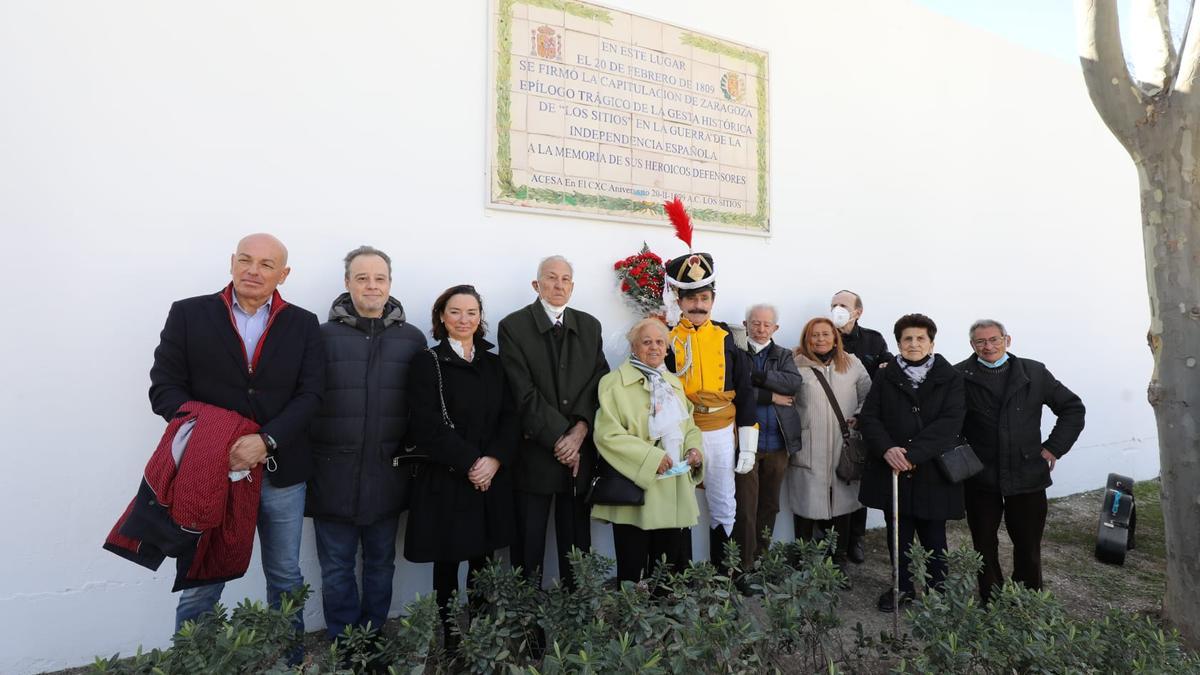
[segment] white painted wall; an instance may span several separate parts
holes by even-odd
[[[577,262],[576,305],[602,318],[614,360],[623,355],[619,337],[632,318],[617,298],[609,264],[646,242],[666,256],[682,250],[667,229],[484,210],[486,11],[483,1],[337,3],[9,0],[0,6],[0,273],[10,301],[1,337],[0,437],[4,554],[0,556],[0,673],[27,673],[85,663],[95,655],[167,644],[173,613],[171,564],[155,575],[101,550],[100,543],[128,500],[164,423],[151,414],[146,396],[151,355],[170,300],[220,289],[227,279],[227,258],[240,235],[266,228],[291,247],[293,274],[282,291],[289,300],[322,313],[340,287],[342,253],[364,242],[383,247],[398,261],[394,290],[422,329],[435,293],[456,281],[478,284],[493,322],[531,298],[527,282],[540,255],[559,251]],[[1089,404],[1088,429],[1055,473],[1054,495],[1096,487],[1110,470],[1154,477],[1158,467],[1153,416],[1142,395],[1151,365],[1143,340],[1148,322],[1134,170],[1093,112],[1076,69],[902,2],[817,3],[762,0],[610,0],[611,4],[766,48],[771,52],[773,238],[699,233],[698,247],[716,253],[721,281],[717,315],[734,321],[749,302],[772,300],[783,309],[781,341],[788,345],[837,288],[853,287],[866,298],[865,324],[885,331],[902,312],[923,311],[942,326],[938,350],[955,361],[969,352],[965,332],[971,320],[988,315],[1009,323],[1016,353],[1042,359]],[[403,563],[398,574],[397,607],[430,585],[429,567]],[[256,560],[247,578],[229,585],[226,600],[263,594]],[[320,581],[310,536],[302,558],[307,579]],[[321,625],[319,600],[306,608],[310,628]],[[597,526],[598,546],[610,552],[610,534]]]

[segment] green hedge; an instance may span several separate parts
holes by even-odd
[[[612,561],[601,556],[576,554],[571,562],[579,586],[572,591],[558,585],[546,591],[529,586],[518,572],[497,564],[477,574],[463,625],[453,628],[461,638],[454,654],[440,650],[437,610],[432,596],[417,597],[400,620],[390,623],[382,633],[352,629],[301,667],[287,668],[285,658],[298,640],[289,623],[307,595],[287,599],[279,611],[245,601],[228,616],[222,608],[181,629],[171,649],[95,661],[95,672],[129,674],[222,673],[505,673],[509,674],[662,673],[1086,673],[1101,672],[1200,673],[1200,660],[1149,619],[1114,611],[1099,620],[1069,617],[1051,594],[1007,585],[988,606],[981,606],[974,591],[979,558],[973,550],[959,550],[949,553],[949,573],[943,591],[919,592],[907,615],[913,634],[868,636],[857,626],[852,640],[842,640],[837,610],[842,573],[828,560],[826,544],[778,543],[736,584],[708,562],[695,563],[678,574],[659,574],[639,584],[611,582]],[[924,579],[928,554],[914,545],[912,567],[916,580]],[[727,561],[738,560],[735,544],[725,550]]]

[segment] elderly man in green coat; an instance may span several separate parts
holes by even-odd
[[[691,529],[698,521],[696,486],[703,480],[702,436],[692,417],[692,407],[678,378],[664,367],[668,338],[667,327],[655,318],[640,321],[628,334],[632,354],[624,364],[601,380],[599,389],[600,407],[596,415],[595,436],[601,459],[644,491],[644,504],[596,504],[593,517],[612,523],[618,580],[632,582],[649,575],[662,560],[676,571],[686,566],[691,559]]]
[[[539,298],[501,320],[498,333],[501,360],[519,410],[521,431],[516,462],[513,469],[516,535],[511,548],[513,566],[520,566],[531,583],[541,585],[548,519],[553,504],[559,574],[569,584],[573,583],[567,557],[572,547],[587,552],[591,545],[589,508],[584,500],[595,457],[591,426],[598,405],[596,395],[598,382],[609,370],[602,348],[601,325],[593,316],[568,306],[573,290],[573,268],[562,255],[542,259],[532,286]]]

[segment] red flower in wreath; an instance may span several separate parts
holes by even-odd
[[[629,256],[615,263],[613,267],[619,281],[620,291],[628,303],[644,316],[661,316],[664,310],[662,302],[665,270],[662,262],[662,258],[649,250],[644,242],[643,247],[637,254]]]

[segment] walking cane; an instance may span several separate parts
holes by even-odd
[[[899,577],[900,571],[899,526],[898,471],[892,470],[892,517],[893,583],[893,637],[898,640],[899,634],[898,630],[900,603]]]

